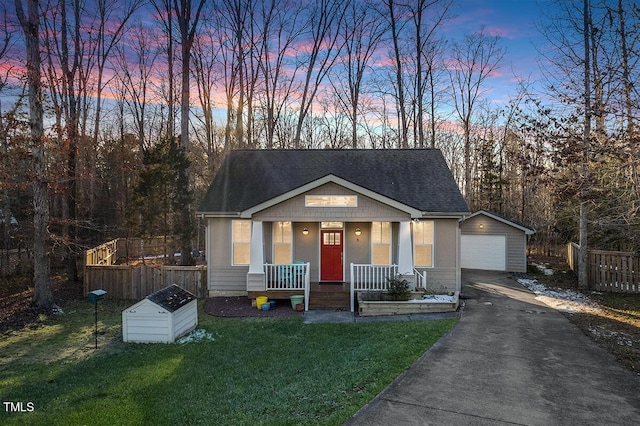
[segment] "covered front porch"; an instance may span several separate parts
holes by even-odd
[[[355,311],[358,295],[369,292],[379,293],[388,291],[389,278],[397,277],[399,269],[397,265],[350,264],[350,280],[341,282],[310,282],[310,263],[298,262],[290,264],[263,264],[263,274],[255,274],[254,279],[262,275],[262,283],[261,288],[256,288],[248,292],[248,296],[253,299],[260,296],[265,296],[272,300],[287,300],[293,295],[304,295],[305,311],[312,310],[346,310]],[[409,279],[412,291],[426,288],[427,270],[414,269],[412,274],[402,275]]]
[[[387,289],[388,279],[396,277],[400,273],[411,283],[412,287],[424,285],[420,280],[425,274],[414,269],[411,220],[395,222],[365,222],[361,220],[350,222],[272,222],[252,220],[249,247],[249,269],[247,275],[247,293],[249,297],[266,296],[271,299],[287,299],[293,295],[305,295],[305,309],[347,309],[354,311],[355,292],[374,291],[379,292]]]

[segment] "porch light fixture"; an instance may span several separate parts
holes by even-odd
[[[484,224],[482,223],[480,223],[479,226],[480,229],[484,229]]]
[[[309,233],[309,232],[308,228],[305,227],[302,232],[303,235],[308,235]]]
[[[360,236],[361,234],[362,233],[360,228],[359,227],[355,229],[355,234],[356,236]]]

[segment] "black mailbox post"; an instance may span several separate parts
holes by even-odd
[[[89,302],[93,303],[95,308],[95,349],[99,348],[98,347],[98,328],[97,330],[98,322],[98,314],[97,307],[99,301],[103,300],[107,292],[101,289],[100,289],[89,292],[87,295]]]

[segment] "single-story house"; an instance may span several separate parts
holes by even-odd
[[[461,268],[492,270],[515,272],[527,272],[527,242],[530,236],[534,234],[535,230],[527,226],[508,219],[500,215],[484,210],[480,210],[465,218],[461,225]]]
[[[414,286],[454,292],[460,290],[460,220],[470,213],[441,152],[436,149],[392,150],[238,150],[227,153],[198,210],[198,215],[206,221],[206,258],[208,266],[208,289],[210,295],[241,295],[286,298],[293,294],[304,294],[306,309],[325,284],[338,284],[358,290],[384,290],[388,276],[403,275]]]

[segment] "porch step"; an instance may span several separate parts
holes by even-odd
[[[350,310],[350,293],[342,291],[324,291],[322,292],[311,292],[309,303],[309,309],[312,310],[343,310],[341,309]]]

